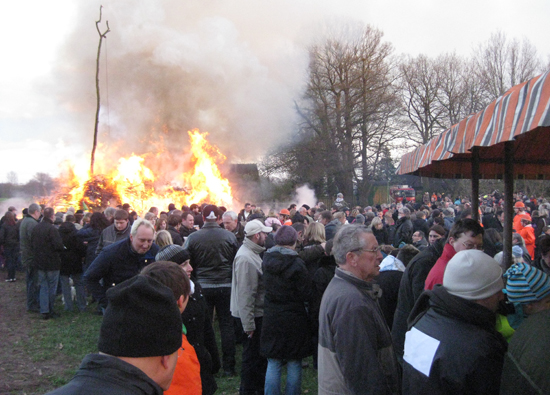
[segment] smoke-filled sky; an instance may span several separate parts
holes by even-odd
[[[437,54],[453,51],[465,55],[499,29],[512,38],[528,38],[544,56],[548,55],[550,2],[543,0],[519,2],[508,0],[467,0],[452,3],[433,0],[293,0],[254,1],[190,0],[120,0],[104,3],[102,31],[108,19],[111,30],[102,48],[101,73],[102,111],[100,115],[100,143],[117,151],[112,156],[157,152],[160,142],[172,153],[184,153],[187,148],[187,130],[194,128],[210,132],[210,138],[233,162],[254,161],[270,148],[288,138],[295,122],[294,100],[299,98],[306,76],[308,45],[323,34],[327,27],[365,23],[381,29],[398,54]],[[6,182],[7,172],[15,171],[19,182],[26,182],[37,172],[58,174],[58,163],[66,159],[88,163],[92,140],[95,110],[95,62],[98,40],[95,21],[98,17],[100,1],[39,0],[21,0],[3,4],[0,28],[0,46],[3,55],[0,66],[0,182]]]

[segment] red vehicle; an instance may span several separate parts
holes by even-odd
[[[394,203],[406,203],[410,202],[415,203],[416,200],[415,195],[415,190],[407,185],[399,185],[390,187],[390,197]]]

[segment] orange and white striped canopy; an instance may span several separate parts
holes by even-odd
[[[466,118],[418,148],[404,156],[396,174],[413,174],[426,177],[445,178],[471,178],[471,150],[475,147],[480,147],[479,152],[480,169],[478,178],[502,178],[504,171],[504,142],[514,140],[514,173],[517,178],[538,179],[550,179],[550,70],[546,73],[513,87],[500,97],[491,103],[483,110]]]

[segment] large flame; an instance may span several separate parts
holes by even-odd
[[[140,156],[133,154],[129,157],[119,159],[116,169],[105,174],[90,176],[89,171],[84,171],[75,166],[71,166],[67,177],[68,191],[60,197],[63,206],[83,207],[87,209],[111,206],[124,203],[129,203],[133,209],[142,214],[154,206],[162,210],[167,208],[170,203],[174,203],[179,208],[183,205],[205,202],[218,205],[231,206],[233,202],[231,187],[228,180],[222,176],[218,167],[226,158],[217,147],[210,145],[207,140],[208,133],[201,133],[195,129],[188,132],[191,144],[190,161],[192,168],[182,172],[174,179],[169,182],[165,181],[161,169],[155,172],[151,168],[162,169],[160,161],[166,160],[169,155],[144,155]],[[146,162],[150,162],[151,166],[147,167]]]

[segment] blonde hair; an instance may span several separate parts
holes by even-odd
[[[306,229],[304,235],[304,242],[315,242],[322,243],[326,241],[325,227],[321,223],[313,222]]]
[[[155,243],[161,248],[168,245],[174,244],[170,233],[166,230],[160,230],[156,235],[155,239]]]
[[[379,225],[383,224],[381,219],[378,217],[374,217],[376,218],[373,218],[369,226],[369,228],[374,229],[372,230],[377,229],[376,226]]]

